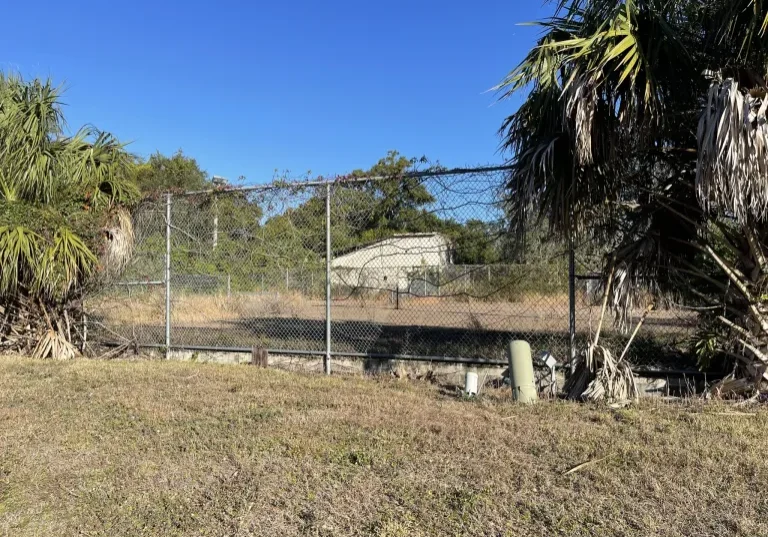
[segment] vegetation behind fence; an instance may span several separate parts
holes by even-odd
[[[88,318],[102,340],[170,347],[240,349],[262,346],[278,352],[322,355],[327,352],[326,292],[330,292],[331,352],[350,356],[440,358],[503,363],[506,343],[513,338],[527,339],[536,351],[550,351],[564,364],[570,357],[567,251],[547,243],[544,229],[521,244],[510,232],[503,201],[504,167],[419,172],[402,177],[346,178],[326,183],[275,183],[245,190],[218,190],[196,194],[174,195],[145,201],[134,213],[136,244],[135,256],[120,281],[90,301]],[[658,314],[658,325],[638,341],[641,354],[631,356],[637,364],[656,367],[666,355],[680,356],[689,326],[666,314]],[[579,336],[590,332],[597,292],[580,281],[575,306]],[[166,297],[170,300],[169,341],[166,332]],[[622,345],[627,338],[614,330],[615,345]],[[171,275],[166,286],[166,267]]]

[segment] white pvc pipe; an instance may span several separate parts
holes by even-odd
[[[468,395],[477,395],[478,391],[478,375],[476,372],[468,371],[465,378],[465,393]]]
[[[534,403],[537,399],[537,393],[533,368],[533,363],[531,355],[531,347],[526,341],[519,340],[510,342],[508,352],[510,381],[512,386],[514,400],[525,403]]]

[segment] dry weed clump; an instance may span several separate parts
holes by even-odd
[[[475,400],[462,400],[428,383],[301,374],[253,367],[167,362],[73,360],[61,362],[2,357],[0,369],[0,535],[198,536],[202,535],[277,536],[610,535],[633,536],[768,535],[768,467],[764,463],[764,443],[768,430],[768,410],[739,408],[738,417],[726,407],[693,402],[679,405],[644,402],[630,409],[612,411],[604,407],[553,401],[533,406],[514,405],[507,390],[489,390]]]
[[[297,292],[283,293],[242,293],[229,295],[223,294],[195,294],[175,292],[172,295],[172,322],[189,325],[204,325],[244,319],[266,317],[298,317],[314,308],[309,299]],[[101,296],[90,300],[88,304],[89,314],[97,316],[108,325],[155,325],[164,323],[165,300],[164,289],[156,289],[149,291],[136,293],[130,296],[126,294]]]

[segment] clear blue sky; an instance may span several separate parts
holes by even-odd
[[[66,85],[65,112],[72,128],[88,122],[131,142],[130,150],[145,157],[156,150],[169,154],[180,148],[197,159],[206,171],[233,179],[243,174],[251,184],[271,179],[273,170],[330,175],[370,166],[391,148],[409,156],[426,156],[450,167],[502,161],[496,132],[503,118],[514,109],[515,102],[496,104],[493,93],[484,93],[521,59],[534,42],[538,29],[515,24],[540,18],[551,10],[539,0],[527,1],[307,1],[248,2],[163,0],[104,3],[77,1],[69,2],[11,2],[4,8],[5,22],[0,37],[0,68],[14,70],[26,76],[48,76]]]

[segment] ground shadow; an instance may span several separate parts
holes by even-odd
[[[373,355],[366,359],[366,370],[388,370],[389,363],[374,355],[409,355],[494,360],[505,360],[505,348],[510,340],[523,339],[530,343],[534,353],[547,350],[563,363],[569,358],[570,338],[568,332],[542,331],[515,331],[513,322],[510,330],[495,330],[407,325],[389,325],[370,322],[345,320],[332,322],[332,347],[335,352],[347,352]],[[221,347],[250,347],[256,345],[288,351],[323,351],[325,347],[325,321],[316,319],[265,317],[254,317],[219,323],[218,326],[193,327],[174,324],[172,328],[172,343],[178,345]],[[684,370],[697,371],[695,359],[681,347],[680,342],[651,335],[636,337],[626,359],[636,368],[648,370]],[[97,337],[108,340],[117,334],[141,343],[164,344],[164,327],[156,325],[134,325],[130,326],[111,326]],[[620,334],[605,333],[600,342],[619,355],[623,349],[628,337]],[[587,339],[586,334],[578,334],[577,347],[585,346]]]

